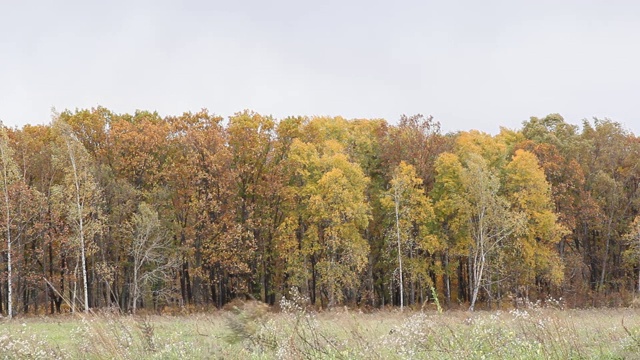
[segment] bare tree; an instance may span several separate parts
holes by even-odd
[[[172,253],[169,233],[159,220],[157,212],[149,205],[143,202],[139,204],[138,211],[133,216],[126,229],[132,241],[129,251],[133,264],[133,279],[131,285],[132,298],[131,311],[135,315],[137,307],[138,300],[144,295],[148,285],[169,280],[172,272],[178,264],[177,259]]]
[[[508,201],[499,194],[500,186],[498,177],[488,168],[485,160],[479,156],[474,154],[468,159],[467,166],[463,173],[463,182],[466,195],[464,201],[471,238],[471,249],[469,259],[470,271],[471,301],[469,310],[473,311],[477,300],[480,288],[485,287],[486,272],[498,253],[505,245],[506,240],[523,228],[525,220],[524,215],[510,210]]]

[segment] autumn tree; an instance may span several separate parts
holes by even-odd
[[[14,162],[13,155],[13,149],[10,147],[6,127],[0,121],[0,173],[2,178],[0,184],[2,190],[4,220],[3,225],[6,238],[7,268],[7,316],[11,319],[13,315],[13,274],[12,245],[14,238],[12,235],[12,228],[13,214],[12,203],[10,199],[11,195],[11,188],[19,179],[18,169]]]
[[[103,107],[99,106],[97,108],[87,109],[77,109],[73,112],[68,110],[61,112],[58,116],[59,119],[69,125],[70,130],[74,135],[82,144],[90,156],[92,156],[97,163],[110,162],[109,155],[112,139],[110,135],[110,128],[113,121],[117,122],[118,115]]]
[[[527,121],[523,122],[522,133],[525,138],[533,141],[539,144],[547,144],[552,146],[558,150],[561,154],[566,155],[573,151],[580,141],[579,127],[575,125],[567,123],[561,115],[557,114],[550,114],[542,118],[532,117]]]
[[[402,161],[394,171],[390,186],[382,201],[383,206],[393,215],[395,226],[395,246],[397,254],[400,297],[400,309],[404,308],[404,279],[403,258],[407,257],[410,261],[409,272],[413,284],[413,279],[422,279],[425,283],[429,283],[425,265],[426,259],[419,257],[418,250],[432,252],[438,248],[437,239],[429,234],[428,226],[433,217],[433,209],[422,188],[422,180],[417,175],[414,167]]]
[[[558,221],[551,195],[551,188],[535,155],[523,150],[517,150],[510,161],[505,167],[504,192],[511,205],[511,209],[524,215],[525,219],[524,228],[516,239],[516,245],[511,255],[516,257],[509,262],[508,271],[515,275],[515,280],[517,285],[545,282],[549,284],[559,285],[563,279],[563,265],[557,250],[557,244],[568,231]]]
[[[101,231],[101,217],[100,210],[101,192],[93,175],[92,160],[84,147],[75,136],[68,125],[60,120],[55,120],[54,125],[59,134],[61,143],[58,155],[58,160],[65,172],[65,181],[57,188],[58,202],[66,209],[70,222],[73,227],[80,259],[83,285],[83,307],[86,314],[89,310],[89,288],[87,272],[87,258],[94,250],[92,246],[93,237]],[[72,305],[75,306],[76,291],[74,289]]]
[[[383,146],[384,150],[380,155],[388,175],[402,160],[414,167],[418,175],[422,180],[426,191],[430,191],[433,186],[435,174],[433,170],[436,159],[442,152],[451,150],[451,141],[440,133],[440,123],[430,116],[426,117],[420,114],[410,116],[402,115],[397,126],[389,128],[384,137]]]
[[[488,135],[477,132],[459,134],[456,144],[457,154],[443,153],[436,162],[437,182],[443,183],[434,190],[438,217],[445,227],[444,232],[449,239],[450,247],[458,242],[457,248],[467,246],[467,264],[470,310],[474,310],[481,288],[491,297],[491,284],[501,281],[506,276],[499,266],[506,250],[513,246],[513,239],[524,229],[525,217],[523,213],[513,208],[507,198],[503,195],[500,171],[505,162],[505,144],[497,141]]]
[[[131,246],[129,251],[133,264],[131,308],[132,313],[135,314],[139,300],[150,290],[149,286],[159,284],[158,288],[163,289],[162,284],[171,279],[173,271],[177,264],[170,241],[170,233],[163,227],[156,211],[144,202],[139,204],[138,209],[127,226],[126,231],[131,238]],[[157,289],[153,294],[156,299],[162,291]]]
[[[470,155],[462,174],[461,180],[467,196],[462,203],[462,210],[467,218],[469,233],[471,239],[470,254],[470,284],[472,292],[469,310],[473,311],[477,300],[480,289],[487,286],[487,278],[491,278],[484,272],[498,260],[499,253],[508,246],[508,242],[511,236],[521,231],[524,220],[523,214],[511,210],[508,202],[500,193],[500,182],[496,174],[488,168],[486,161],[478,155]]]
[[[232,156],[231,168],[234,173],[234,185],[236,189],[236,214],[245,234],[246,242],[252,242],[256,249],[255,256],[248,261],[252,275],[248,291],[272,305],[276,300],[275,287],[273,282],[276,254],[274,239],[277,229],[284,218],[283,204],[288,177],[288,171],[285,167],[288,145],[279,141],[279,130],[284,130],[273,118],[247,111],[236,114],[229,119],[229,125],[227,129],[229,149]],[[294,125],[293,121],[288,125]]]
[[[151,191],[160,179],[163,170],[167,163],[169,148],[166,143],[170,133],[170,124],[157,114],[145,111],[138,111],[133,115],[115,117],[111,120],[109,130],[110,152],[112,157],[110,165],[116,174],[132,183],[137,190]]]
[[[317,145],[294,140],[291,150],[291,157],[297,169],[292,189],[296,194],[298,205],[285,224],[297,224],[288,230],[298,234],[299,249],[296,253],[302,255],[310,278],[309,292],[312,303],[317,299],[317,286],[326,299],[329,306],[333,306],[344,297],[345,290],[348,294],[356,289],[359,281],[359,273],[367,263],[368,245],[361,233],[367,227],[369,207],[364,194],[368,181],[359,166],[349,161],[343,152],[344,147],[332,139]],[[288,260],[295,263],[295,258]]]
[[[249,264],[255,253],[252,234],[238,221],[237,173],[233,167],[233,155],[228,146],[228,134],[222,124],[223,119],[204,109],[196,113],[185,113],[180,116],[166,118],[170,131],[165,143],[167,158],[160,176],[165,185],[154,193],[155,203],[159,206],[158,213],[171,230],[181,263],[178,272],[179,287],[182,304],[212,303],[220,307],[235,296],[246,293],[248,276],[253,274]],[[246,172],[253,171],[247,166]]]
[[[566,230],[557,245],[557,250],[565,269],[564,276],[564,283],[557,296],[569,294],[581,294],[592,287],[589,274],[591,266],[589,259],[592,255],[592,242],[588,240],[591,231],[587,225],[601,222],[599,208],[586,181],[586,170],[579,162],[589,151],[589,146],[580,137],[578,126],[569,124],[558,114],[552,114],[541,119],[533,117],[528,121],[524,122],[522,132],[527,139],[516,146],[515,150],[522,149],[533,153],[537,158],[551,188],[551,194],[558,223]],[[574,301],[580,296],[573,296]]]
[[[578,149],[579,160],[586,176],[585,186],[589,192],[596,206],[594,213],[582,218],[578,227],[588,231],[580,233],[590,270],[590,282],[593,289],[605,294],[612,290],[618,290],[622,284],[617,281],[611,281],[614,277],[620,279],[624,271],[621,261],[622,237],[628,226],[633,220],[639,198],[638,185],[640,177],[640,147],[637,141],[618,123],[608,120],[595,119],[592,123],[584,121],[581,137],[581,145]]]
[[[453,297],[461,300],[469,298],[468,288],[465,284],[466,278],[462,273],[463,266],[467,263],[469,243],[467,236],[467,223],[463,215],[463,209],[460,205],[464,191],[462,180],[463,167],[457,155],[450,153],[443,153],[437,160],[435,165],[436,179],[434,188],[430,194],[433,200],[436,226],[434,230],[444,244],[444,282],[446,303],[450,303]],[[459,291],[452,290],[457,283]]]
[[[406,306],[425,299],[425,294],[443,296],[447,304],[468,302],[472,309],[507,297],[561,295],[570,306],[629,300],[623,294],[640,279],[634,236],[640,204],[640,140],[614,120],[594,119],[576,127],[557,114],[526,120],[520,129],[503,129],[495,136],[474,130],[442,135],[439,123],[429,116],[402,116],[396,125],[380,119],[347,119],[337,116],[291,117],[280,120],[245,109],[226,120],[205,110],[166,117],[148,110],[121,115],[102,107],[62,111],[50,125],[25,126],[20,129],[2,128],[0,139],[0,215],[3,235],[2,278],[0,311],[12,315],[41,310],[37,307],[47,303],[51,312],[64,312],[63,297],[71,297],[72,312],[83,301],[85,307],[119,306],[132,312],[152,302],[178,306],[215,304],[218,308],[238,296],[252,297],[271,304],[295,286],[319,306],[334,306],[341,303]],[[178,260],[178,267],[164,267],[160,259]]]
[[[625,260],[632,264],[632,266],[636,268],[638,273],[638,277],[637,292],[640,293],[640,216],[636,216],[628,232],[624,235],[624,239],[628,247],[624,254]]]
[[[392,128],[386,121],[379,119],[356,119],[345,123],[347,134],[342,143],[350,160],[358,164],[369,179],[366,191],[366,197],[371,209],[371,214],[369,223],[363,234],[369,245],[368,263],[366,267],[366,276],[362,279],[360,292],[362,293],[360,302],[374,306],[385,305],[387,294],[394,298],[393,291],[389,291],[390,279],[396,266],[396,261],[389,258],[388,239],[388,211],[380,204],[389,185],[389,176],[391,172],[387,170],[384,155],[389,151],[385,147],[388,131]]]
[[[34,255],[24,257],[39,265],[35,267],[25,264],[23,268],[31,270],[32,274],[38,273],[45,278],[44,285],[40,277],[35,283],[39,286],[44,286],[45,302],[50,302],[50,312],[61,311],[62,300],[61,293],[65,290],[64,244],[68,236],[68,229],[62,220],[60,206],[55,206],[54,193],[55,186],[62,182],[63,172],[53,159],[54,150],[57,139],[51,126],[39,125],[35,126],[27,125],[18,131],[12,132],[15,152],[15,162],[24,181],[28,191],[19,193],[26,195],[27,199],[14,199],[20,206],[15,208],[24,210],[28,212],[35,212],[33,221],[29,222],[20,221],[31,237],[29,244]],[[36,203],[24,200],[35,199],[40,198]],[[52,286],[55,281],[60,293]],[[38,301],[34,301],[34,306],[38,307]],[[39,253],[42,257],[34,256]]]

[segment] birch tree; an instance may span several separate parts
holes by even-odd
[[[7,262],[7,315],[11,320],[13,313],[13,277],[12,244],[13,240],[11,228],[12,226],[12,209],[10,197],[10,188],[19,178],[19,171],[13,160],[13,151],[9,144],[6,127],[0,121],[0,170],[2,178],[0,183],[2,194],[4,217],[4,223],[6,240]]]
[[[511,211],[509,204],[506,199],[499,195],[500,185],[499,178],[488,168],[485,160],[476,154],[470,156],[462,176],[463,185],[468,196],[465,202],[466,214],[472,242],[470,251],[471,275],[470,281],[472,292],[469,310],[473,311],[478,297],[479,290],[485,285],[486,271],[495,256],[510,237],[522,229],[525,219],[523,214]]]
[[[422,180],[418,177],[414,167],[401,161],[394,171],[390,187],[382,201],[384,207],[393,213],[395,229],[395,245],[397,253],[400,297],[400,307],[402,312],[404,305],[404,278],[403,257],[407,255],[412,258],[418,249],[429,251],[434,251],[437,246],[435,237],[428,235],[427,224],[433,217],[433,209],[422,188]],[[413,272],[417,270],[412,268]]]
[[[56,157],[58,164],[64,168],[65,176],[63,184],[56,189],[59,204],[66,208],[68,217],[73,227],[80,260],[83,284],[83,305],[85,314],[89,312],[89,295],[87,271],[87,255],[93,252],[92,241],[93,237],[101,231],[100,203],[102,193],[92,172],[93,168],[91,158],[82,144],[72,131],[69,125],[60,120],[55,120],[53,125],[58,132],[61,144]],[[72,304],[75,305],[75,298]]]
[[[501,251],[508,246],[511,238],[522,230],[526,219],[522,213],[511,210],[509,202],[500,194],[501,186],[499,177],[483,157],[475,153],[465,154],[465,162],[460,161],[457,155],[445,153],[441,157],[437,166],[441,171],[458,169],[459,174],[453,175],[438,173],[439,178],[460,181],[459,185],[440,189],[444,192],[453,191],[449,194],[444,193],[439,196],[443,199],[447,199],[448,206],[455,209],[449,213],[456,218],[449,221],[459,224],[455,228],[458,233],[455,238],[462,238],[468,247],[469,288],[470,292],[470,311],[474,310],[481,289],[486,288],[489,268],[494,265]]]

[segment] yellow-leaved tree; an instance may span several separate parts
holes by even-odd
[[[358,165],[350,161],[344,152],[344,147],[335,140],[328,140],[318,144],[306,143],[296,139],[291,146],[291,160],[296,169],[292,186],[296,204],[295,209],[284,222],[281,231],[286,228],[289,235],[281,234],[281,238],[290,245],[286,247],[290,252],[287,257],[289,262],[303,267],[289,267],[292,279],[298,279],[299,286],[308,288],[311,302],[315,303],[320,289],[322,303],[332,306],[343,299],[345,294],[354,293],[359,284],[359,274],[368,262],[369,245],[361,235],[369,220],[369,205],[365,196],[365,191],[369,180]],[[305,276],[308,281],[306,286],[300,282]]]
[[[408,273],[411,284],[418,283],[433,286],[428,274],[429,269],[426,263],[426,258],[419,256],[420,250],[432,253],[440,248],[437,237],[431,235],[428,228],[429,222],[433,220],[434,215],[432,206],[422,187],[422,179],[418,177],[416,170],[413,166],[401,161],[394,171],[390,183],[390,187],[381,200],[383,206],[392,218],[393,230],[388,238],[395,249],[398,263],[397,272],[399,281],[400,299],[401,312],[404,306],[404,273]],[[403,267],[403,259],[406,265]]]
[[[482,288],[491,299],[491,285],[502,280],[501,268],[504,251],[511,246],[513,238],[522,231],[525,221],[524,214],[511,208],[509,201],[502,193],[499,171],[504,161],[504,144],[497,141],[489,135],[477,132],[462,133],[457,140],[457,154],[443,153],[436,162],[437,175],[434,193],[438,218],[448,238],[449,246],[456,248],[467,257],[466,271],[470,311],[474,309]]]
[[[517,150],[511,160],[505,167],[504,191],[511,204],[511,209],[524,214],[526,222],[523,231],[518,237],[515,245],[510,253],[509,270],[517,286],[534,283],[534,280],[543,281],[553,285],[559,285],[563,279],[564,270],[556,246],[567,231],[558,221],[551,195],[551,189],[535,155],[525,150]]]

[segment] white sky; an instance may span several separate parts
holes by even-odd
[[[594,116],[611,118],[640,136],[640,1],[624,1],[338,1],[18,1],[0,0],[0,119],[9,125],[50,122],[51,106],[58,110],[104,106],[119,113],[145,109],[168,115],[205,108],[224,117],[246,108],[281,118],[290,115],[341,115],[347,118],[384,118],[394,124],[402,113],[432,115],[442,123],[444,131],[478,129],[496,134],[500,125],[518,129],[524,119],[559,112],[572,124]]]

